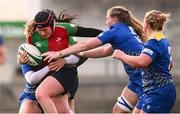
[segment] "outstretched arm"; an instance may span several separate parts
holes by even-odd
[[[50,61],[59,57],[62,57],[70,54],[74,54],[79,52],[89,50],[97,47],[102,45],[103,43],[97,38],[93,38],[85,41],[81,41],[76,44],[72,46],[70,46],[70,47],[58,52],[47,52],[41,55],[44,56],[45,56],[45,59],[43,60],[48,60],[49,63]]]
[[[79,55],[84,57],[93,58],[100,58],[109,56],[113,54],[113,50],[111,45],[109,45],[105,47],[101,47],[93,49],[88,51],[80,52]]]
[[[43,68],[37,71],[35,71],[31,70],[31,67],[30,66],[26,64],[27,65],[22,65],[23,73],[24,71],[25,79],[26,79],[28,83],[33,84],[35,84],[39,82],[47,75],[49,71],[57,71],[62,68],[65,64],[76,64],[79,60],[79,58],[78,57],[74,55],[70,55],[70,56],[64,58],[60,58],[55,61],[50,63],[48,66],[46,66]]]
[[[31,84],[35,84],[39,82],[46,76],[49,71],[49,70],[48,66],[47,66],[43,68],[35,72],[36,71],[31,70],[24,74],[25,76],[26,81]]]
[[[122,51],[118,50],[115,50],[112,56],[113,56],[113,58],[121,60],[126,63],[133,67],[145,67],[149,66],[149,63],[150,65],[152,61],[151,57],[150,57],[146,54],[141,53],[139,56],[131,56],[126,54]]]

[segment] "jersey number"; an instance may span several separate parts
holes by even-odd
[[[129,28],[131,32],[137,40],[138,41],[141,43],[142,43],[141,38],[140,40],[139,34],[138,36],[134,29],[130,26],[129,27]]]

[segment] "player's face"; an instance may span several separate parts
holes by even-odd
[[[39,28],[37,29],[41,36],[46,39],[50,37],[52,33],[51,27],[47,27],[43,28]]]
[[[115,23],[116,23],[116,19],[112,17],[111,17],[109,13],[107,13],[106,18],[106,22],[105,23],[107,27],[109,27]]]

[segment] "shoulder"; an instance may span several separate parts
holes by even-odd
[[[164,33],[158,32],[151,34],[146,43],[144,44],[147,45],[155,47],[160,47],[161,45],[161,41],[167,37],[163,34]]]
[[[39,32],[35,31],[35,33],[34,31],[31,37],[39,37],[40,36]]]
[[[107,29],[98,35],[98,37],[109,36],[115,35],[113,34],[117,32],[113,29],[109,28]]]
[[[27,37],[27,39],[28,43],[32,43],[33,41],[41,38],[41,36],[36,30],[35,33],[34,31],[32,35]]]
[[[55,31],[67,31],[67,29],[65,27],[58,25],[55,26]]]
[[[56,23],[57,28],[58,27],[61,27],[65,29],[74,28],[76,28],[76,25],[71,23]]]
[[[77,25],[70,23],[56,23],[57,26],[65,27],[69,26],[74,27]]]

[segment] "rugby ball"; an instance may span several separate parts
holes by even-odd
[[[31,44],[25,43],[24,43],[20,45],[18,49],[19,53],[20,52],[26,51],[27,53],[27,57],[28,55],[29,61],[26,63],[32,66],[37,66],[41,64],[42,62],[42,58],[41,53],[38,48]]]

